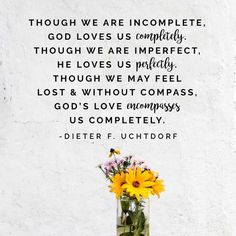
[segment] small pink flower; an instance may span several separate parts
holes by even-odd
[[[124,163],[124,160],[122,159],[118,161],[118,163],[119,165]]]
[[[108,171],[108,173],[111,169],[116,167],[117,165],[116,160],[111,160],[107,161],[104,165],[104,169]]]

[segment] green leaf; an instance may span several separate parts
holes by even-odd
[[[131,232],[128,232],[120,234],[120,236],[131,236],[135,235]]]
[[[145,224],[145,220],[146,222],[144,212],[141,212],[140,216],[139,217],[138,224],[140,232],[141,232],[144,230]]]
[[[128,212],[130,205],[130,204],[129,200],[124,200],[126,201],[122,200],[121,201],[121,207],[123,212],[126,213]]]
[[[141,212],[139,211],[137,215],[137,224],[135,228],[134,235],[135,236],[140,236],[142,231],[144,230],[145,226],[145,220],[146,222],[145,216],[142,210]]]
[[[141,232],[144,230],[145,224],[145,220],[146,222],[145,216],[143,212],[143,210],[140,216],[139,222],[140,224],[140,228],[142,229]]]

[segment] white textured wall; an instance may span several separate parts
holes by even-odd
[[[99,163],[105,159],[105,154],[111,145],[119,148],[126,154],[132,153],[145,160],[158,170],[165,181],[166,189],[160,200],[151,199],[151,236],[236,236],[235,219],[235,153],[233,153],[233,83],[235,63],[235,2],[214,0],[202,1],[193,0],[147,1],[134,0],[118,1],[112,0],[106,1],[66,0],[36,1],[30,0],[8,1],[0,0],[0,183],[0,236],[110,236],[115,235],[115,215],[116,203],[113,195],[108,192],[103,176],[95,167]],[[38,99],[35,95],[35,89],[43,85],[48,86],[49,75],[54,69],[54,60],[50,57],[35,57],[31,49],[36,43],[46,41],[43,29],[32,31],[27,25],[27,19],[36,17],[75,18],[89,17],[106,18],[115,17],[119,18],[136,17],[164,17],[177,18],[199,17],[206,21],[207,27],[203,32],[191,29],[188,33],[190,41],[198,44],[202,51],[201,59],[181,60],[181,72],[187,84],[197,89],[199,95],[197,99],[184,101],[184,109],[182,113],[170,119],[170,129],[179,129],[181,136],[177,141],[166,142],[158,141],[150,142],[120,141],[79,141],[67,142],[57,138],[67,124],[63,123],[66,115],[54,112],[49,105],[50,100]],[[92,131],[92,127],[87,127],[88,131]],[[106,130],[110,130],[106,127],[98,127]]]

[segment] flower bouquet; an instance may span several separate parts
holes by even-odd
[[[163,180],[159,179],[158,174],[146,166],[144,162],[136,160],[131,156],[127,156],[122,158],[118,158],[117,155],[121,155],[119,150],[111,149],[109,154],[110,160],[103,164],[99,165],[99,167],[105,175],[105,176],[110,183],[109,187],[111,192],[115,193],[117,200],[117,236],[149,236],[149,195],[156,195],[160,198],[160,193],[164,191]]]

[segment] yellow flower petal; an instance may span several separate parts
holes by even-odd
[[[123,186],[125,182],[125,173],[122,172],[120,175],[119,173],[115,175],[115,176],[111,178],[112,183],[109,185],[110,189],[110,191],[115,193],[117,198],[118,198],[122,195],[123,191],[122,185]]]

